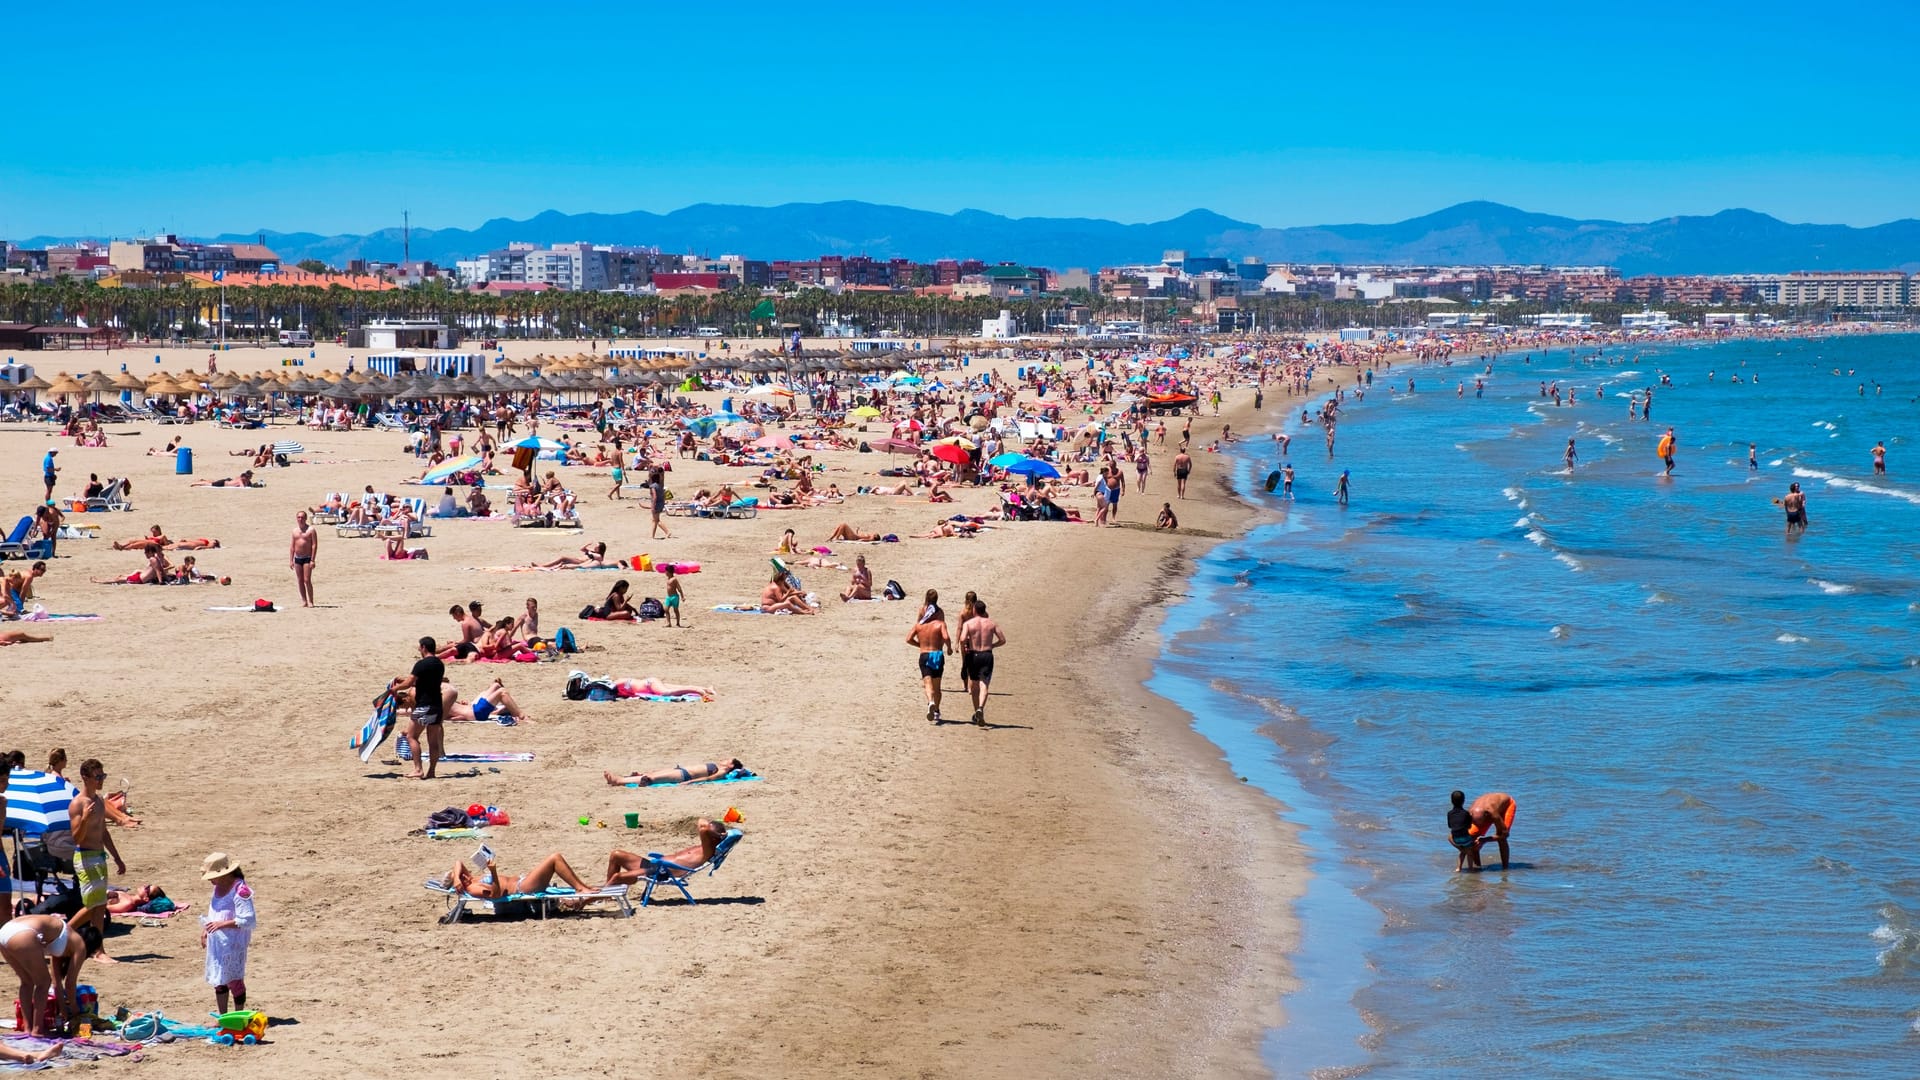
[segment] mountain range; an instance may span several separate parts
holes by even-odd
[[[1575,219],[1532,213],[1491,202],[1469,202],[1396,223],[1267,228],[1199,209],[1161,222],[1129,224],[1094,218],[1012,218],[973,209],[947,214],[853,201],[759,207],[700,204],[663,214],[638,211],[617,214],[544,212],[526,220],[492,219],[474,229],[415,229],[409,242],[412,258],[447,264],[522,240],[542,245],[584,240],[599,244],[651,246],[670,253],[804,259],[830,254],[912,259],[975,258],[1059,269],[1158,262],[1164,250],[1275,262],[1420,265],[1449,264],[1611,265],[1630,275],[1849,270],[1920,269],[1920,220],[1906,219],[1870,227],[1789,223],[1751,210],[1731,209],[1709,216],[1679,216],[1643,223]],[[265,231],[265,241],[290,264],[313,257],[339,267],[351,260],[398,261],[404,252],[401,229],[355,234]],[[253,242],[262,234],[255,232],[202,238],[216,242]],[[59,238],[35,237],[23,246],[40,247],[62,243]]]

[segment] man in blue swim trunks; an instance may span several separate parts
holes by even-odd
[[[59,453],[57,449],[49,449],[43,459],[43,480],[45,487],[45,494],[43,502],[49,503],[53,502],[53,492],[57,477],[58,470],[55,463],[55,455]]]

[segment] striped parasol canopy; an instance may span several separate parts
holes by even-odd
[[[6,800],[5,828],[20,830],[31,837],[70,830],[69,807],[78,790],[68,781],[49,773],[16,769],[10,772]]]

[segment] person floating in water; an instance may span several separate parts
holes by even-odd
[[[1502,792],[1489,793],[1480,797],[1467,808],[1463,792],[1456,790],[1450,796],[1452,806],[1447,817],[1451,842],[1458,852],[1456,872],[1480,869],[1479,849],[1490,839],[1497,843],[1501,857],[1501,870],[1508,870],[1510,862],[1509,837],[1518,806],[1510,796]]]

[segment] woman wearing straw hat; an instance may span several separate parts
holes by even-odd
[[[245,880],[241,866],[226,853],[216,851],[203,862],[203,879],[212,883],[213,893],[202,924],[201,943],[206,952],[206,979],[215,989],[217,1010],[224,1015],[229,1009],[229,992],[234,1008],[246,1008],[245,969],[252,933],[256,923],[253,891]]]

